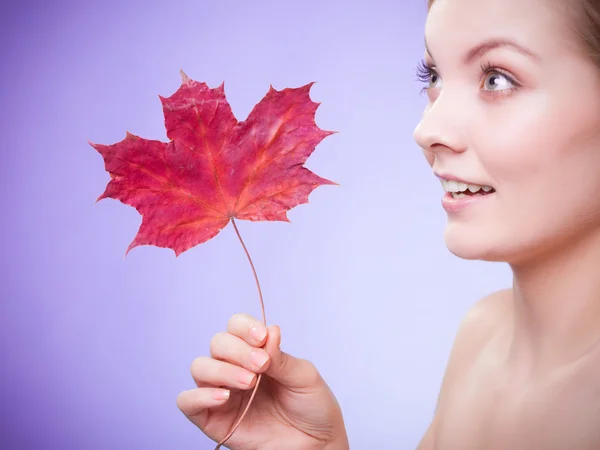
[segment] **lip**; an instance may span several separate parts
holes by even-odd
[[[461,198],[454,198],[450,192],[445,192],[445,194],[442,198],[442,205],[444,209],[447,213],[456,213],[460,211],[469,206],[485,201],[491,197],[496,193],[491,193],[483,195],[466,196]]]
[[[454,198],[450,192],[445,192],[445,194],[442,198],[442,206],[447,213],[456,213],[471,205],[479,203],[483,201],[488,197],[492,197],[496,191],[483,195],[466,196],[461,198]],[[465,180],[450,174],[434,172],[434,175],[441,180],[454,181],[467,184],[484,186],[485,183],[470,181]]]

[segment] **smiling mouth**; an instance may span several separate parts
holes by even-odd
[[[442,186],[446,192],[451,194],[452,197],[456,199],[465,197],[470,196],[482,196],[491,194],[495,192],[494,188],[490,186],[482,185],[469,184],[452,180],[441,179]]]

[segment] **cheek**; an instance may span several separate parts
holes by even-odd
[[[512,111],[511,120],[487,117],[485,121],[479,121],[475,145],[480,164],[497,188],[497,203],[486,219],[487,229],[474,231],[473,238],[480,231],[479,243],[484,249],[486,242],[491,245],[490,254],[502,250],[501,260],[521,252],[535,250],[600,227],[600,168],[600,115],[575,109],[576,113],[568,114],[557,114],[552,112],[565,111],[555,105],[547,105],[546,114],[532,114],[530,110],[539,111],[539,106]],[[451,242],[459,249],[458,235],[450,234]],[[505,124],[490,128],[490,123]]]
[[[580,197],[586,194],[594,194],[600,185],[600,113],[596,105],[587,108],[580,102],[577,107],[571,103],[557,103],[553,104],[541,95],[526,103],[515,103],[512,108],[493,110],[485,117],[481,118],[474,129],[479,130],[476,139],[477,155],[483,168],[498,188],[500,194],[505,194],[522,198],[533,196],[537,198],[565,194]],[[535,113],[543,110],[545,114]]]
[[[551,115],[538,113],[544,110],[548,111],[550,106],[545,96],[532,94],[527,97],[520,98],[516,100],[507,99],[505,103],[494,106],[488,106],[473,120],[474,140],[474,145],[483,168],[499,188],[510,189],[530,180],[531,175],[539,172],[544,163],[549,157],[547,150],[556,140],[556,136],[552,136],[552,132],[556,127]]]

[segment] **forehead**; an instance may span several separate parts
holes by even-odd
[[[464,52],[466,47],[476,45],[483,40],[493,38],[503,38],[515,40],[540,55],[547,53],[556,55],[556,52],[574,50],[575,40],[571,38],[572,13],[562,0],[436,0],[430,8],[427,18],[425,30],[425,39],[433,55],[438,55],[436,49],[446,54],[453,51]]]

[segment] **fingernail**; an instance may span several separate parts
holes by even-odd
[[[268,359],[268,355],[264,351],[258,350],[251,350],[251,359],[254,365],[255,364],[259,369],[264,366]]]
[[[266,337],[267,331],[264,327],[255,325],[251,327],[250,332],[251,337],[257,341],[260,342]]]
[[[215,390],[213,396],[215,400],[224,400],[228,399],[230,395],[230,391],[229,390],[219,389],[217,390]]]

